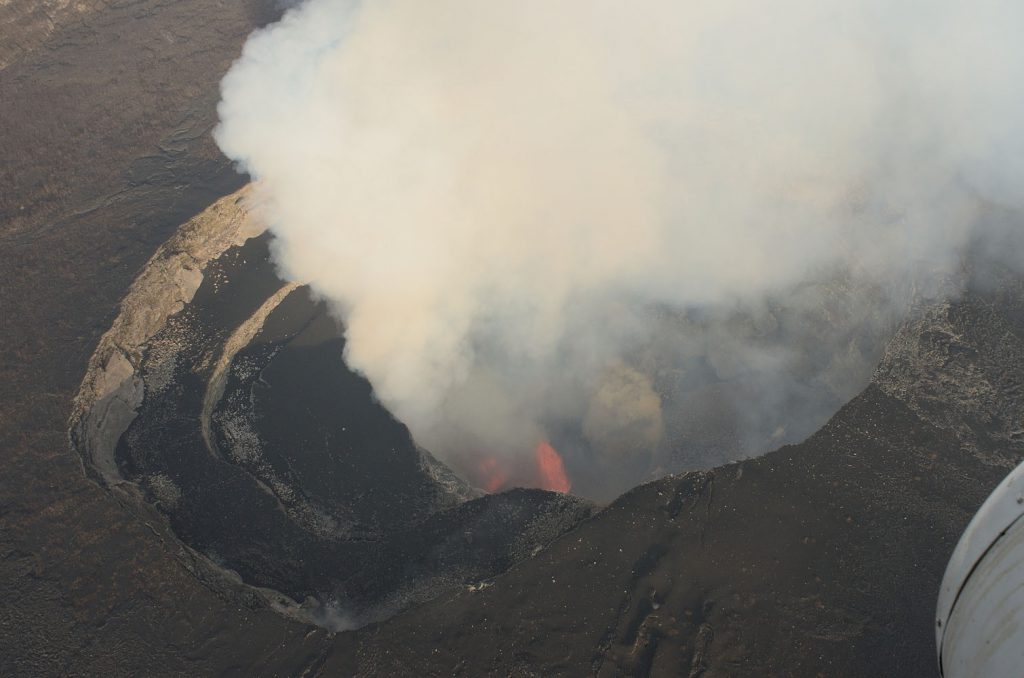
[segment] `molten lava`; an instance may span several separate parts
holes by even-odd
[[[571,483],[567,475],[562,458],[550,443],[542,441],[535,448],[534,462],[531,466],[528,460],[521,457],[510,459],[486,456],[475,460],[469,471],[475,485],[489,493],[495,493],[514,487],[537,487],[546,490],[567,493],[571,488]]]
[[[552,445],[546,441],[542,441],[536,447],[535,454],[540,488],[548,490],[565,493],[571,489],[571,483],[567,477],[562,459]]]
[[[503,489],[508,480],[509,476],[506,470],[502,468],[497,459],[490,457],[482,460],[479,464],[479,470],[483,479],[482,486],[485,491],[489,493],[493,493]]]

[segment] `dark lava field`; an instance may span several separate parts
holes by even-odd
[[[808,676],[936,676],[933,611],[942,573],[962,530],[985,497],[1024,455],[1024,280],[990,255],[978,254],[965,266],[966,294],[919,305],[891,334],[867,386],[807,439],[761,456],[648,481],[606,503],[534,488],[484,494],[454,475],[377,402],[366,379],[344,367],[344,331],[307,288],[279,280],[269,259],[267,234],[234,240],[202,262],[175,234],[204,214],[234,215],[232,195],[247,183],[213,145],[219,82],[251,31],[279,17],[283,5],[273,0],[84,0],[80,3],[12,1],[0,7],[0,459],[0,676]],[[165,314],[133,285],[148,270],[164,283],[162,262],[183,262],[178,269],[197,284],[188,300],[165,295]]]

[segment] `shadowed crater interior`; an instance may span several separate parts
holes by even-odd
[[[347,368],[341,358],[344,345],[343,329],[305,287],[283,282],[274,274],[266,233],[230,247],[204,267],[196,293],[137,349],[133,365],[143,396],[114,450],[115,478],[107,473],[106,483],[135,483],[143,489],[144,499],[164,513],[177,537],[216,568],[238,574],[246,584],[277,591],[300,603],[291,612],[335,629],[356,626],[387,616],[413,602],[426,600],[458,587],[477,586],[536,551],[592,513],[593,505],[580,497],[524,488],[489,496],[469,486],[412,441],[408,430],[377,402],[367,381]],[[108,412],[96,426],[101,430],[114,419]],[[102,450],[84,455],[88,466]]]

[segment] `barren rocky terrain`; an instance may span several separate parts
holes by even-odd
[[[996,261],[978,255],[964,295],[919,307],[897,332],[869,385],[806,442],[714,470],[670,476],[637,488],[481,586],[453,586],[438,597],[357,631],[335,633],[284,614],[290,604],[249,575],[216,565],[202,549],[184,543],[154,497],[174,500],[176,484],[153,483],[154,470],[85,462],[68,441],[76,400],[92,357],[145,264],[181,225],[245,183],[219,154],[208,136],[215,119],[217,83],[252,29],[278,16],[281,7],[269,0],[218,3],[148,0],[52,4],[9,0],[0,6],[0,385],[0,676],[397,676],[579,676],[935,676],[932,612],[941,574],[961,530],[986,495],[1023,455],[1024,284]],[[111,371],[117,390],[134,367]]]

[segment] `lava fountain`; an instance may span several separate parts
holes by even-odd
[[[571,483],[566,473],[562,459],[558,453],[548,441],[540,441],[535,450],[535,458],[537,467],[539,486],[543,489],[564,493],[568,493],[571,488]]]
[[[479,471],[482,478],[481,487],[488,493],[494,493],[504,489],[509,479],[509,475],[496,458],[489,457],[483,459],[479,465]]]
[[[491,494],[515,487],[533,487],[567,494],[572,487],[561,456],[548,441],[540,441],[535,448],[532,466],[527,460],[530,458],[520,458],[516,461],[499,457],[487,456],[479,459],[470,466],[470,477],[476,486]]]

